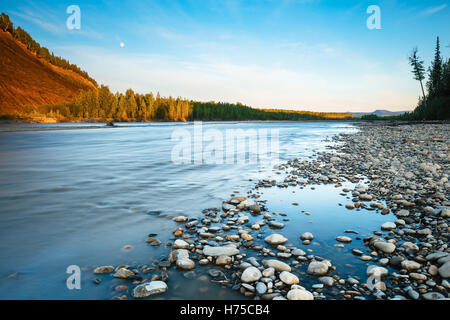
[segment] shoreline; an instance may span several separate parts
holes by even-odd
[[[0,134],[22,133],[42,131],[78,130],[85,129],[108,129],[119,128],[142,127],[147,127],[153,124],[167,124],[165,125],[179,124],[192,125],[195,121],[178,122],[162,121],[136,122],[120,122],[113,126],[108,126],[106,122],[99,122],[95,121],[91,122],[68,122],[46,123],[22,122],[0,121]],[[350,123],[356,126],[367,124],[392,127],[410,125],[437,124],[450,124],[450,121],[444,120],[405,121],[383,120],[339,119],[325,119],[323,120],[299,120],[295,121],[291,120],[259,120],[237,121],[222,121],[218,120],[210,121],[201,121],[204,125],[211,124],[218,124],[222,123],[226,124],[249,123],[293,123],[316,122],[335,122]],[[60,125],[63,124],[81,124],[77,126],[75,125]],[[139,124],[134,126],[128,125],[126,124]],[[94,124],[104,124],[102,125],[92,125]]]
[[[167,289],[167,268],[175,268],[187,273],[197,268],[207,267],[211,281],[241,292],[243,297],[267,300],[362,299],[425,299],[430,300],[448,298],[450,290],[449,278],[450,258],[448,225],[450,203],[446,196],[450,186],[448,182],[449,166],[448,145],[450,134],[444,124],[410,124],[410,127],[381,125],[368,122],[360,124],[360,130],[353,134],[340,134],[331,139],[338,143],[331,146],[331,152],[316,153],[317,158],[311,161],[294,159],[278,167],[285,170],[287,177],[281,182],[262,180],[243,197],[234,195],[223,203],[222,208],[211,208],[203,210],[203,216],[190,219],[180,216],[173,219],[180,225],[173,232],[173,241],[165,245],[171,248],[168,258],[160,261],[156,268],[162,271],[159,275],[154,274],[150,282],[138,276],[139,270],[123,267],[102,266],[95,269],[94,274],[115,272],[113,277],[138,279],[132,293],[133,298],[145,298],[165,293]],[[314,186],[324,184],[342,185],[347,180],[357,185],[352,189],[343,190],[354,198],[346,203],[347,210],[374,210],[381,214],[395,213],[397,221],[384,223],[371,237],[364,238],[364,247],[352,250],[352,254],[357,258],[368,263],[367,279],[342,278],[330,259],[308,254],[303,250],[288,243],[295,239],[283,237],[283,229],[288,222],[281,222],[266,210],[266,202],[261,198],[258,189],[293,186]],[[304,288],[295,269],[303,265],[308,267],[308,277],[315,279],[318,284]],[[335,247],[344,247],[353,241],[351,232],[336,236]],[[310,233],[298,234],[305,249],[315,237]],[[324,287],[336,288],[339,292],[338,296],[329,297],[323,294]],[[153,236],[145,240],[152,246],[158,246],[162,243]],[[273,233],[260,242],[258,235],[265,229]],[[322,175],[321,170],[325,167],[333,169],[329,175]],[[370,182],[367,187],[358,184],[365,178]],[[249,215],[261,221],[249,224]],[[257,253],[257,257],[246,258],[249,251]]]

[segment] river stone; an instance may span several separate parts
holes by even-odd
[[[222,206],[222,209],[225,211],[233,210],[237,208],[233,205],[226,203],[225,202]]]
[[[256,292],[260,295],[262,295],[266,293],[267,292],[267,288],[266,284],[265,284],[262,282],[258,282],[256,285]]]
[[[187,217],[183,216],[177,216],[179,217],[175,217],[173,220],[177,222],[186,222],[188,220]]]
[[[278,260],[272,259],[270,260],[266,260],[264,263],[267,268],[273,268],[278,272],[286,271],[290,272],[291,271],[291,267],[287,264]]]
[[[260,270],[255,267],[251,266],[253,267],[246,268],[242,274],[241,279],[245,283],[258,281],[262,276]]]
[[[241,287],[242,287],[249,291],[254,292],[255,292],[255,287],[246,283],[241,283]]]
[[[325,285],[330,287],[334,285],[335,280],[334,278],[327,276],[323,276],[325,277],[320,277],[319,280],[321,283]]]
[[[444,208],[446,209],[442,209],[441,214],[442,217],[446,218],[450,218],[450,208]]]
[[[408,295],[413,299],[415,300],[419,299],[419,295],[420,296],[418,292],[412,289],[411,289],[407,291]]]
[[[383,266],[387,266],[389,263],[389,259],[387,258],[383,258],[379,260],[379,263]]]
[[[232,261],[231,257],[230,256],[222,255],[223,256],[218,256],[216,259],[216,264],[219,265],[226,265],[231,263]]]
[[[304,256],[307,254],[302,250],[297,248],[291,251],[292,255],[297,256]]]
[[[185,249],[178,249],[171,251],[171,253],[169,255],[169,261],[174,262],[175,262],[179,259],[188,259],[189,257],[189,251]]]
[[[402,247],[409,250],[416,252],[419,251],[419,247],[415,244],[411,242],[405,242],[400,246]]]
[[[189,245],[186,241],[179,239],[177,239],[173,244],[172,248],[175,249],[186,249],[190,246]]]
[[[134,288],[132,294],[134,298],[145,298],[151,296],[165,293],[168,289],[168,287],[166,283],[162,281],[153,281],[142,284],[141,284]]]
[[[275,269],[272,267],[268,267],[270,268],[267,268],[262,271],[262,275],[265,277],[270,277],[275,274]]]
[[[431,261],[439,259],[448,255],[448,253],[446,252],[435,252],[426,256],[426,260]]]
[[[288,259],[293,255],[291,253],[281,252],[277,253],[277,257],[279,258]]]
[[[110,273],[115,270],[113,266],[100,266],[94,269],[94,271],[95,274],[101,274]]]
[[[295,275],[289,272],[285,271],[283,271],[282,273],[281,271],[280,277],[279,275],[280,280],[286,284],[290,285],[294,284],[298,284],[299,282],[299,278]]]
[[[437,270],[442,278],[450,278],[450,261],[449,261],[445,263]]]
[[[401,262],[402,269],[403,268],[409,271],[410,270],[416,270],[420,268],[421,266],[422,265],[414,261],[410,260],[405,260]]]
[[[203,254],[207,256],[230,256],[238,254],[240,252],[239,249],[238,249],[233,246],[226,246],[216,247],[208,246],[208,245],[203,248]]]
[[[314,300],[314,297],[312,293],[306,290],[296,289],[291,289],[287,294],[287,299],[290,300]]]
[[[445,299],[445,296],[440,293],[436,292],[429,292],[422,295],[422,297],[426,300],[438,300]]]
[[[324,262],[312,261],[308,266],[307,272],[310,274],[315,275],[323,275],[327,273],[328,271],[328,265],[325,263]]]
[[[241,209],[250,207],[256,204],[255,203],[254,201],[250,199],[247,199],[241,202],[240,203],[237,207]]]
[[[353,242],[352,241],[352,239],[346,236],[339,236],[335,238],[337,239],[336,240],[340,242],[347,243]]]
[[[269,227],[271,227],[275,229],[280,229],[284,228],[285,224],[284,224],[280,222],[275,221],[271,221],[268,223]]]
[[[178,268],[185,270],[190,270],[195,268],[195,262],[188,258],[180,258],[176,260],[176,264]]]
[[[397,215],[395,216],[402,217],[406,217],[410,215],[408,214],[410,214],[408,210],[402,209],[395,213]]]
[[[427,280],[427,276],[423,274],[417,273],[410,273],[409,276],[411,279],[416,280],[421,280],[423,281]]]
[[[385,223],[381,225],[381,229],[384,230],[391,230],[396,228],[396,224],[392,222],[385,222]]]
[[[382,277],[388,275],[389,272],[386,268],[373,265],[372,265],[367,268],[367,275],[369,276]]]
[[[268,236],[264,239],[264,241],[270,244],[282,244],[288,241],[288,239],[281,235],[276,233]]]
[[[385,253],[391,253],[395,251],[396,247],[394,244],[387,242],[382,241],[378,241],[374,243],[374,247],[380,250]]]
[[[310,241],[314,239],[314,238],[313,234],[309,232],[306,232],[304,233],[300,236],[301,240],[308,240]]]
[[[118,278],[126,279],[127,278],[131,277],[135,275],[134,272],[131,271],[125,268],[120,268],[114,273],[113,277]]]

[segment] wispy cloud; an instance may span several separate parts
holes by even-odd
[[[19,17],[25,20],[33,23],[37,25],[41,28],[54,34],[61,34],[65,32],[65,26],[62,24],[58,24],[50,23],[48,19],[43,19],[42,16],[41,16],[30,10],[26,10],[22,12],[14,11],[10,11],[11,14],[15,16]]]
[[[41,10],[34,7],[28,8],[22,8],[18,10],[10,11],[8,12],[14,16],[30,22],[36,25],[40,28],[49,32],[55,35],[76,34],[81,36],[96,39],[98,40],[103,39],[103,35],[87,27],[82,24],[81,30],[68,30],[65,23],[65,15],[58,14],[49,9]]]
[[[447,5],[446,3],[439,6],[436,6],[425,9],[427,10],[422,11],[422,15],[429,16],[434,14],[440,11],[441,11],[447,7]]]

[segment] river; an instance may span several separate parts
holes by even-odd
[[[98,124],[60,124],[0,126],[0,299],[109,299],[115,294],[111,287],[123,280],[105,281],[100,286],[93,283],[92,268],[99,265],[149,264],[167,254],[167,248],[149,246],[145,241],[149,233],[155,233],[163,244],[169,240],[176,225],[170,218],[179,215],[198,217],[205,208],[218,206],[235,191],[246,192],[259,178],[274,177],[273,167],[247,161],[234,163],[200,163],[178,164],[173,159],[173,150],[180,143],[172,139],[174,132],[189,133],[191,140],[195,138],[193,123],[120,123],[115,127],[102,127]],[[203,131],[226,135],[228,129],[258,130],[267,129],[269,133],[277,131],[279,145],[277,157],[280,162],[299,157],[310,157],[314,150],[325,150],[326,139],[336,134],[353,132],[357,130],[351,123],[341,122],[203,122]],[[170,291],[164,298],[181,298],[220,299],[243,298],[238,293],[208,284],[204,290],[184,291],[182,286]],[[337,216],[346,209],[341,208],[319,219],[313,229],[315,234],[330,228],[329,219],[335,218],[341,230],[346,222],[360,225],[362,220],[349,217],[341,219]],[[83,270],[81,290],[68,290],[66,286],[66,267],[77,264]],[[294,193],[281,189],[267,193],[268,207],[277,211],[279,199],[286,198],[286,203],[291,201]],[[326,201],[315,205],[335,207],[338,195],[332,187],[318,192]],[[314,207],[316,197],[306,190],[297,193],[305,204],[302,210],[317,211],[319,207]],[[380,218],[367,218],[365,229],[379,228]],[[173,279],[182,279],[182,275],[172,270]],[[199,150],[194,147],[191,155],[193,160]],[[126,245],[132,246],[132,250],[123,250]]]

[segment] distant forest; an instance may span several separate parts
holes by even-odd
[[[80,121],[84,120],[99,121],[118,121],[122,122],[133,121],[192,121],[196,120],[209,121],[269,120],[314,120],[352,118],[351,113],[323,113],[304,111],[275,110],[255,109],[240,103],[202,102],[190,101],[185,99],[168,97],[163,99],[158,92],[155,97],[154,93],[144,94],[135,93],[131,88],[124,93],[111,93],[107,86],[101,85],[98,89],[81,93],[75,102],[41,106],[37,108],[29,108],[24,114],[29,118],[38,118],[43,116],[61,121]]]

